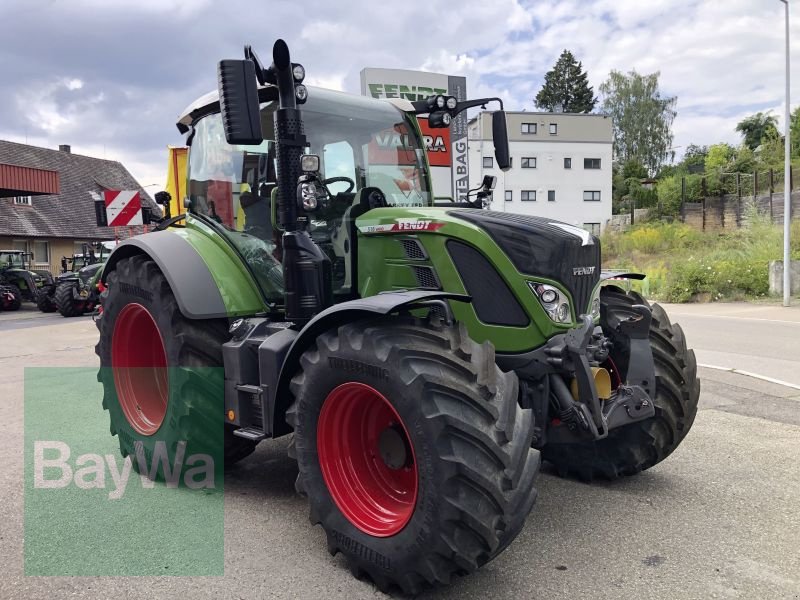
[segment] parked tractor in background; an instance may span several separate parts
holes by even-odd
[[[494,155],[501,170],[511,166],[505,117],[499,98],[468,101],[441,95],[421,101],[381,100],[304,87],[305,68],[291,61],[285,42],[274,44],[272,65],[266,69],[248,46],[243,60],[223,60],[218,67],[219,90],[196,101],[181,116],[177,127],[189,137],[188,214],[167,221],[154,232],[126,240],[114,250],[101,275],[108,288],[98,323],[103,401],[122,452],[140,472],[164,478],[163,468],[149,469],[146,460],[165,444],[170,465],[177,455],[214,454],[219,444],[227,466],[251,454],[259,441],[293,433],[289,454],[298,462],[297,490],[309,498],[311,522],[324,528],[330,553],[344,553],[355,576],[370,578],[382,591],[397,586],[410,595],[475,570],[499,555],[518,536],[535,501],[540,454],[563,475],[573,474],[586,480],[633,475],[662,461],[680,444],[694,422],[699,392],[695,360],[682,332],[658,306],[605,281],[612,275],[601,272],[600,241],[585,230],[549,219],[488,211],[463,202],[434,206],[429,167],[416,115],[428,114],[431,127],[447,127],[459,112],[496,101],[501,108],[493,114]],[[588,528],[598,516],[576,512]],[[163,229],[183,217],[184,226]]]
[[[8,305],[12,307],[5,310],[17,310],[23,301],[35,303],[42,312],[53,312],[57,309],[54,301],[55,285],[54,278],[48,270],[30,269],[29,264],[30,254],[19,250],[0,250],[0,286],[5,286],[6,292],[13,295],[17,299]]]
[[[115,246],[116,242],[97,242],[93,245],[85,244],[82,253],[62,258],[62,272],[56,279],[56,291],[54,297],[55,303],[60,314],[65,317],[75,317],[94,310],[99,303],[100,295],[103,289],[100,279],[103,265]]]

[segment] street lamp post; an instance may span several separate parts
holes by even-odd
[[[785,76],[785,114],[784,118],[785,132],[785,158],[784,189],[784,249],[783,272],[783,306],[790,307],[791,289],[790,239],[791,209],[791,178],[790,133],[790,77],[789,4],[788,0],[781,0],[785,5],[785,64],[786,69]]]

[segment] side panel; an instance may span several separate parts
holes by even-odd
[[[220,235],[198,220],[189,218],[185,228],[174,230],[176,234],[190,244],[202,259],[215,282],[217,290],[222,297],[229,317],[254,315],[268,311],[268,309],[258,285],[248,268],[243,264],[243,260]]]
[[[571,325],[556,325],[548,317],[526,283],[533,280],[554,285],[568,294],[559,283],[546,278],[538,278],[520,273],[506,255],[484,231],[473,224],[453,218],[447,213],[453,213],[454,209],[423,208],[417,209],[401,209],[385,208],[367,212],[356,221],[359,229],[358,257],[359,263],[358,288],[362,298],[386,291],[416,288],[420,285],[413,272],[416,266],[431,266],[443,291],[462,294],[468,293],[448,251],[447,240],[453,239],[466,243],[481,253],[495,268],[530,319],[526,326],[515,327],[485,323],[480,320],[472,304],[451,302],[455,317],[466,325],[471,337],[479,342],[490,340],[498,352],[515,353],[528,351],[540,346],[551,336],[569,329]],[[402,239],[416,239],[424,247],[425,259],[410,259],[403,250]]]

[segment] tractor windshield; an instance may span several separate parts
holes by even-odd
[[[312,88],[307,103],[301,107],[309,153],[320,155],[322,177],[327,180],[337,178],[327,186],[334,198],[333,207],[323,216],[314,215],[310,230],[312,237],[329,255],[333,263],[334,292],[349,293],[351,285],[350,266],[347,255],[349,231],[344,222],[350,206],[357,201],[359,191],[367,187],[377,187],[383,192],[390,206],[430,206],[433,200],[425,158],[423,142],[413,119],[389,103],[352,95]],[[211,114],[195,124],[189,154],[189,193],[193,212],[203,214],[225,226],[229,240],[239,249],[252,268],[267,298],[272,301],[281,301],[283,279],[276,247],[281,232],[275,227],[276,210],[274,195],[276,177],[273,115],[277,102],[262,104],[261,117],[265,141],[257,146],[230,146],[225,140],[220,113]]]
[[[17,252],[0,252],[0,268],[17,268],[24,269],[25,267],[24,254]]]

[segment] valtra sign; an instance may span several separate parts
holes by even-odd
[[[434,195],[438,197],[449,197],[459,200],[465,200],[468,189],[467,117],[465,112],[458,115],[449,129],[432,128],[428,127],[428,120],[424,116],[418,119],[425,143],[428,159],[431,166],[431,175]],[[454,96],[459,100],[466,100],[466,77],[455,76],[418,71],[372,68],[366,68],[361,71],[361,90],[363,95],[379,98],[396,98],[412,101],[421,100],[431,95],[441,94]]]
[[[141,199],[138,191],[128,190],[114,191],[116,190],[106,190],[104,193],[104,201],[106,209],[108,222],[108,227],[142,225],[143,221]]]

